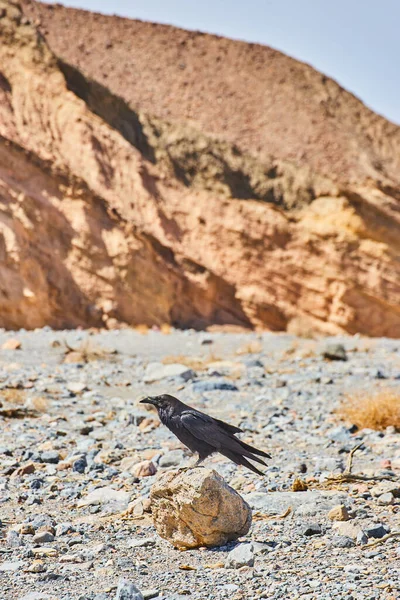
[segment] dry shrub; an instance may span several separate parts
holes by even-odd
[[[355,425],[360,429],[367,428],[377,430],[384,430],[389,426],[393,426],[400,431],[400,390],[385,389],[377,392],[373,394],[363,393],[348,395],[340,407],[338,411],[340,418]]]

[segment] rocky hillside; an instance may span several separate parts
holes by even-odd
[[[400,128],[369,111],[360,101],[311,68],[268,48],[175,29],[24,1],[22,5],[0,0],[0,326],[33,328],[47,324],[58,327],[169,323],[200,328],[213,324],[232,324],[256,328],[360,332],[371,335],[400,337],[400,169]]]

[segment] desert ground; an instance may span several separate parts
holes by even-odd
[[[1,440],[0,449],[0,599],[106,600],[140,598],[117,590],[121,578],[133,583],[145,599],[252,599],[267,598],[338,599],[395,599],[400,597],[399,484],[400,459],[399,434],[393,425],[378,431],[365,426],[374,415],[366,401],[375,398],[385,406],[400,388],[400,341],[353,337],[305,339],[286,334],[177,331],[166,326],[162,331],[128,329],[102,332],[37,330],[0,333]],[[152,520],[149,494],[154,481],[164,472],[189,465],[194,459],[164,426],[160,426],[156,413],[138,402],[145,396],[168,392],[198,409],[243,428],[241,438],[272,454],[262,478],[216,454],[205,465],[215,470],[252,506],[253,524],[247,536],[218,548],[201,548],[181,551],[157,535]],[[342,412],[356,397],[364,398],[364,411],[350,413],[352,420]]]

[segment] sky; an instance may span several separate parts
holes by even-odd
[[[158,22],[221,35],[237,39],[269,45],[311,65],[335,80],[358,97],[371,108],[396,123],[400,123],[400,0],[112,0],[61,0],[64,5],[77,7],[99,12]]]

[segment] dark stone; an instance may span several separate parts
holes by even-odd
[[[353,540],[349,537],[345,536],[336,536],[332,538],[331,542],[331,546],[341,548],[349,548],[354,546],[355,544]]]
[[[251,368],[255,367],[264,368],[264,364],[258,359],[251,358],[249,359],[244,360],[244,365],[245,363],[246,367]]]
[[[82,435],[86,435],[90,434],[93,430],[94,429],[93,426],[85,425],[79,431],[80,434]]]
[[[348,360],[345,348],[342,344],[328,344],[323,351],[323,357],[329,360],[346,361]]]
[[[33,490],[37,490],[41,488],[44,482],[42,479],[34,479],[30,484],[30,488]]]
[[[58,452],[56,451],[48,451],[41,453],[41,460],[45,463],[53,464],[57,464],[60,460],[60,456]]]
[[[75,461],[74,462],[72,466],[72,470],[75,472],[82,473],[80,474],[84,473],[87,466],[87,462],[85,457],[81,457]]]
[[[369,538],[374,538],[379,539],[385,536],[386,535],[390,532],[390,528],[382,524],[375,524],[363,529],[365,533]]]
[[[238,387],[233,384],[225,381],[209,381],[198,381],[193,384],[193,391],[196,392],[201,393],[209,391],[219,390],[232,391],[238,391]]]
[[[0,446],[0,454],[3,454],[7,456],[12,456],[12,452],[9,448],[2,446]]]
[[[320,535],[322,532],[321,526],[320,525],[311,523],[312,524],[307,524],[300,529],[300,534],[304,536],[309,537],[316,535]]]
[[[386,379],[387,377],[383,374],[381,370],[377,370],[376,375],[375,373],[375,378],[378,379]]]

